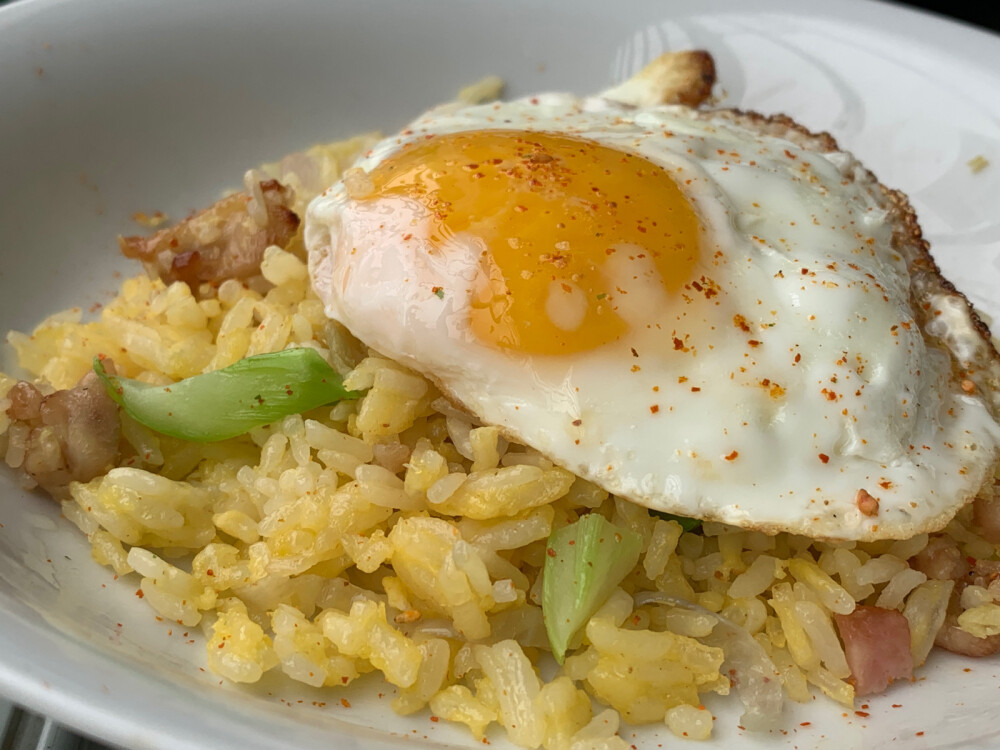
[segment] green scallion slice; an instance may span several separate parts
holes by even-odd
[[[650,510],[651,514],[663,520],[677,522],[681,527],[684,532],[690,532],[699,528],[703,522],[699,519],[691,518],[670,513],[660,511]]]
[[[136,421],[163,434],[194,442],[214,442],[244,434],[253,428],[339,400],[357,398],[359,394],[345,389],[341,378],[315,350],[308,348],[295,348],[245,358],[226,368],[184,379],[168,386],[156,386],[107,373],[100,357],[94,359],[94,369],[113,399]]]
[[[636,565],[641,550],[642,538],[633,531],[616,526],[597,513],[589,513],[575,522],[552,533],[548,541],[544,570],[542,602],[543,618],[555,658],[562,663],[571,640],[608,598],[615,588]]]

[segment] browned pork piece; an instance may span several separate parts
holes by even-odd
[[[933,536],[924,549],[910,560],[911,567],[925,574],[929,579],[963,581],[970,571],[970,565],[968,559],[961,552],[954,540],[945,536]]]
[[[72,388],[44,395],[31,383],[21,380],[7,393],[12,405],[6,410],[13,424],[21,424],[30,428],[26,440],[21,468],[40,486],[55,498],[62,499],[69,497],[68,488],[70,481],[88,481],[112,469],[118,462],[120,429],[119,408],[110,397],[94,372],[90,371]]]
[[[982,638],[973,635],[958,626],[958,615],[950,610],[935,640],[935,645],[948,651],[966,656],[975,657],[990,656],[1000,651],[1000,635],[994,635]]]
[[[973,503],[973,520],[977,531],[984,539],[993,544],[1000,544],[1000,498],[995,484],[991,491],[982,493]]]
[[[1000,575],[1000,562],[988,560],[976,560],[964,556],[953,539],[943,536],[932,537],[926,548],[909,561],[912,567],[924,573],[930,578],[940,580],[955,580],[955,586],[949,603],[948,614],[935,640],[936,646],[955,653],[972,657],[990,656],[1000,651],[1000,634],[981,638],[959,628],[958,617],[962,611],[960,603],[963,589],[970,584],[986,586]]]
[[[962,592],[968,585],[987,586],[1000,575],[1000,562],[988,560],[967,560],[967,572],[962,580],[957,580],[949,602],[948,612],[944,622],[935,640],[935,645],[951,652],[972,657],[990,656],[1000,651],[1000,634],[983,637],[977,637],[958,626],[958,617],[962,613],[961,600]]]
[[[124,256],[142,260],[148,273],[168,283],[179,280],[187,283],[196,293],[201,283],[218,284],[227,279],[246,279],[258,274],[265,249],[273,244],[284,248],[296,233],[301,219],[289,208],[293,198],[292,190],[273,179],[254,184],[254,195],[239,193],[231,195],[172,227],[160,231],[150,237],[119,237],[119,244]]]

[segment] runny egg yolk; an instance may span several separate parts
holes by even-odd
[[[476,242],[479,266],[469,311],[472,334],[489,346],[530,354],[565,354],[591,350],[619,339],[630,328],[620,311],[631,291],[639,298],[644,290],[657,289],[650,298],[662,302],[689,280],[698,256],[699,221],[692,207],[667,171],[644,158],[574,136],[507,130],[481,130],[431,137],[412,144],[378,165],[370,175],[375,190],[364,199],[408,198],[422,205],[432,253],[452,242]],[[433,289],[441,297],[448,290]]]

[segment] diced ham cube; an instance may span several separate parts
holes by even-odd
[[[910,645],[909,622],[900,611],[861,605],[848,615],[835,614],[834,617],[843,643],[857,697],[882,692],[896,679],[912,679],[913,667]]]

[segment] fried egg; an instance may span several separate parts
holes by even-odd
[[[833,539],[901,538],[942,527],[982,486],[997,462],[1000,427],[957,350],[982,351],[978,321],[944,281],[918,297],[912,260],[924,250],[890,195],[848,154],[805,136],[787,121],[669,106],[629,109],[599,98],[546,95],[507,103],[434,109],[399,134],[381,142],[341,181],[310,204],[304,230],[313,283],[329,314],[372,348],[426,375],[475,417],[607,490],[651,509],[774,532],[786,531]],[[943,330],[929,333],[925,312],[937,304],[949,313],[932,321]]]

